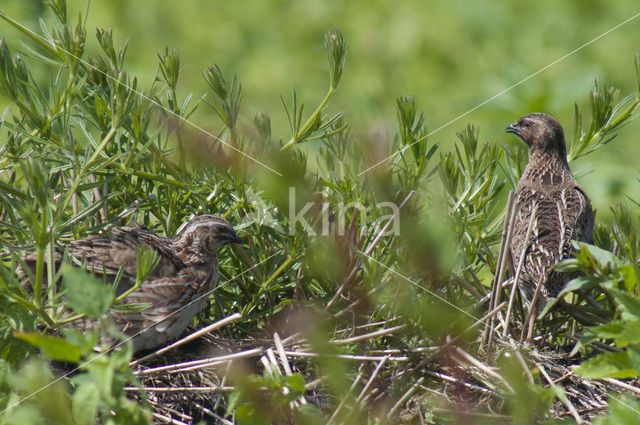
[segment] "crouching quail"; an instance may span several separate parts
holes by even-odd
[[[134,351],[154,348],[177,338],[203,306],[218,280],[219,275],[217,250],[228,244],[242,242],[230,224],[222,218],[210,215],[200,215],[188,221],[173,239],[161,237],[142,227],[121,227],[113,230],[111,237],[93,237],[69,243],[62,247],[57,247],[55,253],[56,268],[60,266],[65,249],[75,265],[86,263],[87,270],[101,277],[106,277],[107,282],[114,282],[117,275],[121,273],[116,290],[116,295],[120,295],[133,288],[136,282],[136,259],[140,249],[150,250],[156,254],[156,264],[142,284],[123,299],[122,304],[147,304],[148,308],[135,313],[112,311],[107,314],[124,334],[131,337]],[[25,265],[35,269],[35,255],[24,257]]]

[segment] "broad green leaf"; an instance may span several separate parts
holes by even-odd
[[[627,348],[627,350],[631,364],[633,365],[635,369],[640,370],[640,344],[635,343],[637,344],[630,344]]]
[[[556,303],[558,299],[558,298],[550,298],[547,302],[542,310],[538,315],[538,317],[544,317],[551,309]],[[563,294],[562,293],[558,296],[559,297]]]
[[[582,363],[575,371],[575,373],[585,378],[594,379],[598,379],[606,377],[621,378],[630,378],[638,376],[638,371],[631,362],[627,352],[612,352],[598,355]]]
[[[613,295],[615,299],[623,308],[623,318],[633,320],[633,319],[640,320],[640,297],[635,295],[631,293],[620,290],[614,289],[607,290]]]
[[[239,425],[269,425],[271,422],[267,416],[259,413],[252,404],[247,403],[243,403],[237,407],[235,412],[237,421]]]
[[[301,424],[316,425],[323,425],[327,423],[327,418],[323,415],[321,410],[317,407],[311,404],[300,404],[294,412],[295,423]]]
[[[76,389],[72,397],[72,415],[77,425],[90,425],[94,423],[96,418],[100,401],[100,392],[95,383],[85,379]]]
[[[624,289],[628,291],[632,291],[635,286],[637,281],[637,277],[634,268],[630,265],[626,265],[628,266],[621,267],[619,270],[620,273],[624,282]]]
[[[631,344],[640,343],[640,320],[628,321],[621,320],[617,321],[613,321],[590,329],[600,337],[605,338],[611,338],[615,340],[617,346],[622,347]]]
[[[304,378],[301,374],[297,373],[295,374],[286,376],[284,380],[284,384],[291,389],[299,393],[303,394],[305,391],[305,382]]]
[[[632,397],[618,397],[617,395],[610,398],[608,401],[609,410],[607,415],[595,419],[593,423],[595,425],[610,425],[633,424],[637,423],[638,419],[638,411],[640,411],[640,403]]]
[[[113,289],[108,285],[103,284],[100,280],[90,274],[76,268],[69,266],[64,266],[63,270],[65,293],[69,304],[76,312],[85,314],[90,317],[97,318],[101,317],[108,309],[115,299]]]
[[[98,335],[97,330],[89,331],[83,333],[75,328],[71,327],[63,330],[63,332],[66,340],[72,344],[78,347],[83,355],[90,353],[96,345],[98,341]]]
[[[240,390],[239,389],[235,389],[229,396],[227,402],[227,407],[226,414],[227,416],[231,414],[236,407],[240,402],[242,394]]]
[[[78,363],[81,357],[81,352],[80,348],[72,344],[64,339],[52,336],[45,336],[35,332],[30,332],[26,333],[20,332],[13,332],[14,337],[21,339],[37,347],[45,353],[50,359],[67,362]]]
[[[579,289],[588,288],[594,286],[594,281],[588,278],[583,276],[578,277],[573,279],[569,282],[567,284],[558,295],[558,298],[568,293]]]
[[[587,249],[596,263],[603,266],[606,265],[613,265],[619,262],[615,255],[610,252],[600,248],[593,245],[584,244],[583,247]]]

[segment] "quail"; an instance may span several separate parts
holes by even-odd
[[[243,242],[225,219],[211,215],[202,215],[189,220],[173,238],[159,237],[144,227],[122,227],[113,229],[111,237],[93,237],[72,242],[55,250],[56,267],[60,267],[65,250],[74,265],[86,264],[87,270],[112,283],[120,272],[120,277],[115,291],[118,296],[133,288],[136,282],[136,255],[140,248],[155,251],[157,263],[142,284],[121,301],[125,304],[145,303],[149,307],[136,313],[127,313],[112,311],[108,315],[124,334],[131,337],[134,351],[156,348],[178,337],[206,302],[207,296],[216,286],[219,275],[217,250],[227,244]],[[28,267],[35,269],[35,256],[27,256],[24,260]]]
[[[549,115],[541,113],[532,113],[524,116],[506,128],[506,132],[515,134],[526,143],[530,151],[528,163],[517,186],[514,199],[515,214],[510,252],[514,269],[522,262],[519,283],[521,290],[528,302],[532,302],[539,281],[541,286],[537,298],[537,304],[542,305],[548,298],[557,296],[572,276],[552,269],[555,264],[570,257],[573,248],[572,241],[592,242],[595,213],[586,194],[573,176],[568,165],[566,147],[563,130],[559,122]]]

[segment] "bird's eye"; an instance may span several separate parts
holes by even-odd
[[[521,127],[526,128],[530,127],[530,124],[532,124],[528,121],[522,121],[520,124]]]

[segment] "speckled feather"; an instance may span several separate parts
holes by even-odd
[[[87,269],[113,282],[121,267],[123,272],[115,293],[119,295],[132,288],[136,280],[136,249],[141,247],[156,251],[158,263],[142,285],[123,300],[121,304],[150,303],[150,307],[138,313],[125,314],[113,312],[110,316],[126,335],[133,336],[134,350],[149,349],[159,346],[179,336],[206,301],[208,293],[214,289],[219,276],[217,249],[229,243],[241,241],[229,223],[221,218],[209,215],[202,215],[194,218],[184,225],[182,230],[172,239],[160,237],[142,227],[123,227],[114,229],[110,238],[96,237],[72,242],[56,250],[56,262],[58,267],[62,259],[62,253],[66,248],[75,265],[86,261]],[[29,256],[24,259],[30,267],[35,265],[35,257]]]
[[[521,253],[525,251],[519,283],[526,298],[531,302],[538,282],[542,280],[540,299],[541,303],[549,297],[556,296],[572,276],[551,269],[552,265],[571,257],[572,240],[587,242],[591,243],[595,216],[588,198],[571,173],[566,158],[566,147],[562,128],[556,120],[546,114],[534,113],[525,116],[507,128],[508,132],[515,133],[525,141],[530,149],[529,161],[517,186],[514,205],[515,215],[512,239],[510,249],[514,271],[520,261]],[[535,211],[531,234],[526,238],[532,211]]]

